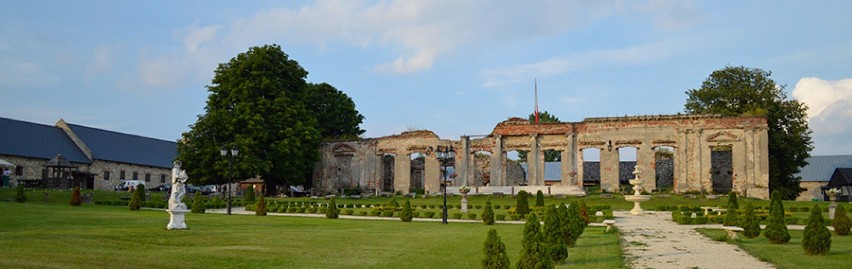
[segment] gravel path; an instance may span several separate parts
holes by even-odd
[[[670,212],[659,212],[647,211],[645,216],[631,216],[625,211],[615,211],[616,225],[622,233],[622,244],[627,260],[631,267],[636,269],[653,268],[753,268],[775,268],[771,264],[760,261],[732,244],[713,241],[694,230],[704,226],[700,225],[679,225],[671,221]]]

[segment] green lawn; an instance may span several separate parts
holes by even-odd
[[[803,231],[797,230],[791,230],[790,233],[792,237],[790,242],[781,245],[771,244],[765,237],[761,236],[753,239],[749,239],[741,236],[739,240],[729,241],[759,259],[771,263],[779,268],[786,269],[811,268],[849,268],[850,261],[852,261],[852,236],[839,236],[832,232],[832,243],[830,253],[825,256],[810,256],[805,254],[801,244],[803,236]],[[717,239],[726,237],[726,232],[722,230],[710,229],[698,229],[699,232],[711,238]]]
[[[145,210],[134,212],[120,206],[88,205],[73,207],[61,202],[44,203],[30,196],[31,201],[24,203],[0,202],[0,249],[2,253],[0,268],[477,268],[482,257],[482,249],[488,228],[496,228],[507,248],[511,261],[517,262],[523,226],[509,224],[486,226],[479,223],[452,223],[445,225],[435,222],[413,222],[357,220],[268,216],[264,217],[239,215],[191,214],[186,217],[189,230],[167,231],[168,215],[165,211]],[[559,268],[622,268],[624,263],[616,234],[603,235],[602,228],[589,227],[570,253],[569,263]]]

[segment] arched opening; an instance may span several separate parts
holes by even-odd
[[[521,157],[527,155],[528,151],[513,150],[506,153],[507,158],[505,164],[506,186],[514,186],[527,185],[527,172],[525,168],[525,161],[522,161]]]
[[[381,187],[382,191],[389,192],[393,192],[394,177],[394,173],[395,161],[396,155],[392,154],[384,154],[382,157],[382,182]]]
[[[410,155],[410,192],[418,193],[419,194],[424,193],[425,189],[424,190],[425,168],[425,155],[419,152],[415,152]]]
[[[600,149],[596,148],[586,148],[582,150],[583,181],[583,185],[589,187],[600,187],[601,182],[600,169]]]
[[[637,161],[637,148],[628,146],[618,148],[619,160],[618,166],[619,180],[619,184],[626,187],[630,188],[629,180],[634,178],[633,174]]]
[[[711,147],[711,171],[710,169],[713,192],[722,194],[730,192],[732,190],[733,176],[734,178],[732,163],[732,145],[723,145],[721,146],[717,146]]]
[[[562,151],[552,150],[554,149],[549,149],[544,151],[545,164],[544,167],[544,179],[545,185],[558,184],[562,179]]]
[[[490,172],[491,152],[485,151],[477,151],[473,153],[474,165],[473,169],[474,171],[474,177],[472,182],[468,182],[473,186],[490,186]]]
[[[664,192],[673,189],[674,177],[674,167],[675,151],[674,147],[668,146],[659,146],[654,148],[655,162],[655,181],[657,190]]]

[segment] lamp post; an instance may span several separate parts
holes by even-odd
[[[442,224],[447,224],[448,215],[447,202],[447,185],[446,185],[448,174],[447,168],[450,161],[454,160],[455,156],[455,153],[452,147],[453,146],[445,147],[438,146],[436,152],[436,159],[441,163],[442,167],[442,180],[440,185],[443,192]]]
[[[234,159],[239,155],[239,151],[235,146],[228,151],[227,147],[223,147],[219,150],[222,157],[228,157],[229,161],[229,169],[228,184],[226,187],[228,193],[227,212],[228,215],[231,215],[231,207],[232,209],[231,203],[232,199],[231,188],[232,183],[231,183],[233,176],[232,177],[233,167],[233,163]]]

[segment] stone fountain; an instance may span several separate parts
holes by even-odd
[[[634,179],[629,180],[629,184],[633,185],[634,195],[624,195],[625,200],[629,201],[634,203],[634,208],[630,212],[631,215],[644,215],[644,211],[641,207],[640,203],[650,199],[650,195],[641,195],[643,181],[645,180],[640,179],[641,170],[641,166],[637,164],[633,172]]]

